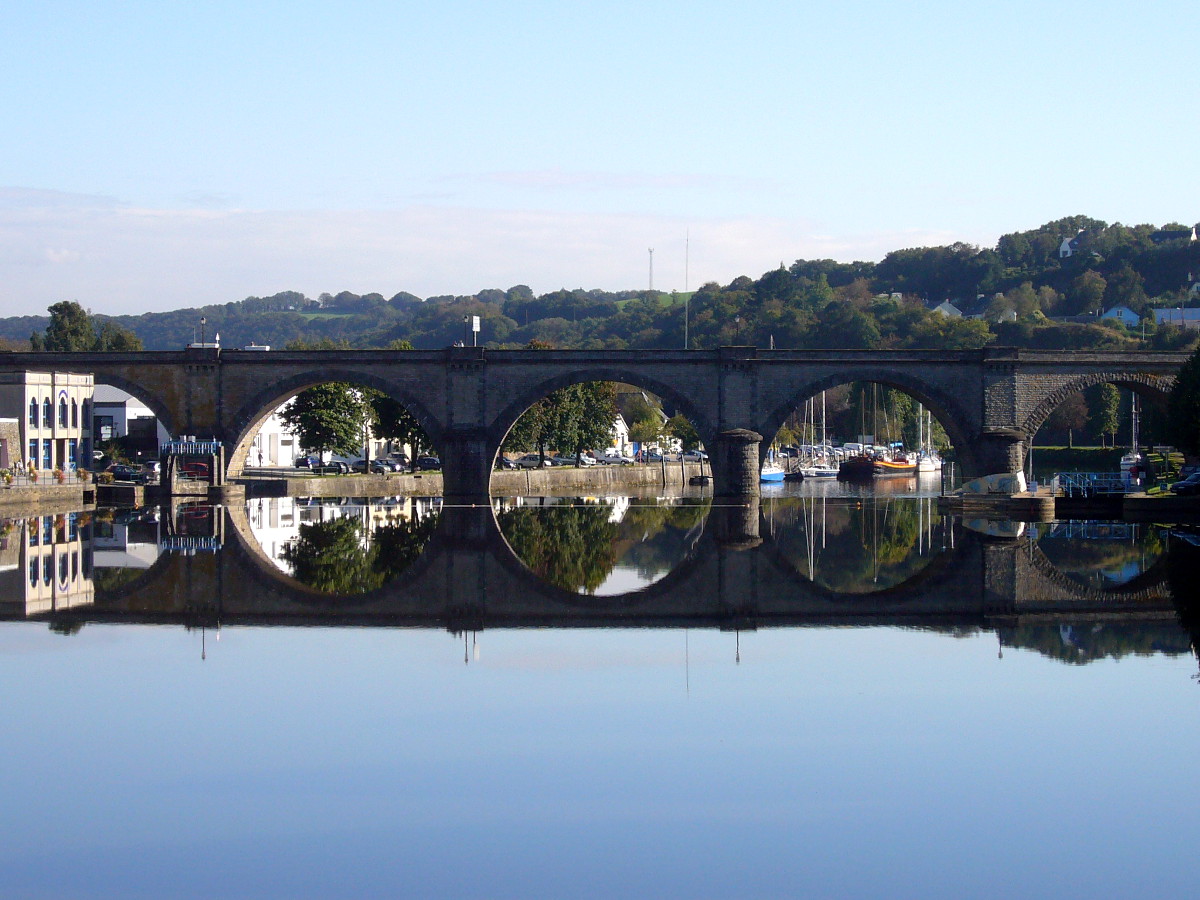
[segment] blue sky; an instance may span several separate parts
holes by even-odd
[[[1188,154],[1200,135],[1193,78],[1194,8],[1181,2],[993,4],[625,3],[77,3],[52,1],[7,9],[0,65],[0,272],[0,316],[37,312],[59,299],[74,299],[100,313],[142,312],[293,290],[441,294],[526,283],[539,292],[563,287],[642,288],[648,281],[648,248],[654,247],[655,288],[670,290],[760,273],[795,258],[880,259],[888,250],[957,241],[990,246],[999,235],[1076,213],[1127,223],[1197,222],[1200,200]]]

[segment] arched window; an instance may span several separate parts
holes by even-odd
[[[29,424],[36,427],[38,424],[38,404],[36,398],[31,398],[29,408]]]
[[[65,398],[60,398],[59,405],[59,425],[62,429],[68,427],[68,406]]]
[[[79,428],[79,407],[77,401],[72,397],[71,406],[71,428]]]
[[[48,428],[52,427],[53,423],[53,408],[51,400],[48,397],[44,399],[42,406],[42,423],[43,427]]]

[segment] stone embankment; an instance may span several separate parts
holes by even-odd
[[[0,485],[0,508],[6,516],[19,516],[25,514],[42,514],[55,511],[77,511],[95,503],[95,485],[91,483],[71,482],[60,484],[51,482],[44,483]]]
[[[628,487],[683,486],[691,477],[710,474],[707,465],[674,463],[665,466],[647,465],[625,466],[561,467],[541,469],[497,470],[492,473],[490,492],[496,496],[543,494],[566,490],[593,491],[599,492]],[[249,497],[284,496],[436,496],[442,494],[442,478],[439,472],[429,473],[326,476],[314,477],[247,477],[238,480]]]

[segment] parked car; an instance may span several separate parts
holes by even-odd
[[[393,452],[389,457],[398,467],[397,471],[402,471],[410,467],[410,460],[406,453],[402,452]]]
[[[441,468],[441,463],[439,458],[434,456],[422,456],[417,458],[416,463],[416,468],[423,471],[432,470],[437,470]]]
[[[516,465],[521,468],[529,468],[550,467],[555,464],[548,458],[543,462],[539,454],[535,453],[527,453],[520,457],[515,461]]]
[[[621,453],[614,448],[609,448],[602,456],[598,456],[596,461],[609,465],[634,465],[635,461],[632,457]]]
[[[1200,473],[1194,473],[1183,480],[1170,485],[1170,491],[1180,496],[1188,496],[1200,494]]]
[[[582,455],[578,459],[573,455],[563,455],[559,454],[554,456],[552,459],[553,464],[557,466],[574,466],[578,465],[585,466],[595,465],[595,460],[590,457]]]
[[[297,457],[294,464],[296,468],[317,468],[321,466],[321,461],[319,457],[306,455],[306,456]]]
[[[681,456],[683,462],[700,462],[708,460],[708,455],[706,452],[698,450],[690,450],[682,452]]]
[[[141,483],[145,482],[147,476],[137,468],[131,465],[121,464],[113,464],[107,470],[113,477],[114,481]]]
[[[518,468],[517,462],[502,454],[497,457],[496,463],[496,467],[502,469],[514,469]]]
[[[665,459],[661,452],[655,451],[646,451],[641,454],[641,458],[643,462],[650,463],[662,462]]]
[[[209,467],[206,463],[194,462],[184,462],[179,467],[179,472],[182,477],[198,480],[209,478]]]
[[[363,459],[355,462],[351,468],[355,471],[360,473],[381,474],[389,473],[393,470],[389,462],[380,459],[368,460]]]

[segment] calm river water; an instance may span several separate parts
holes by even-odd
[[[1021,525],[958,521],[936,515],[934,494],[903,482],[874,492],[834,483],[770,487],[756,509],[687,496],[499,498],[491,510],[447,508],[438,499],[256,500],[232,510],[195,505],[46,516],[7,522],[0,552],[0,682],[7,686],[0,749],[9,761],[0,778],[0,896],[40,898],[621,897],[960,897],[1183,896],[1197,873],[1190,830],[1200,786],[1193,758],[1200,736],[1196,595],[1200,537],[1183,527],[1086,522]]]

